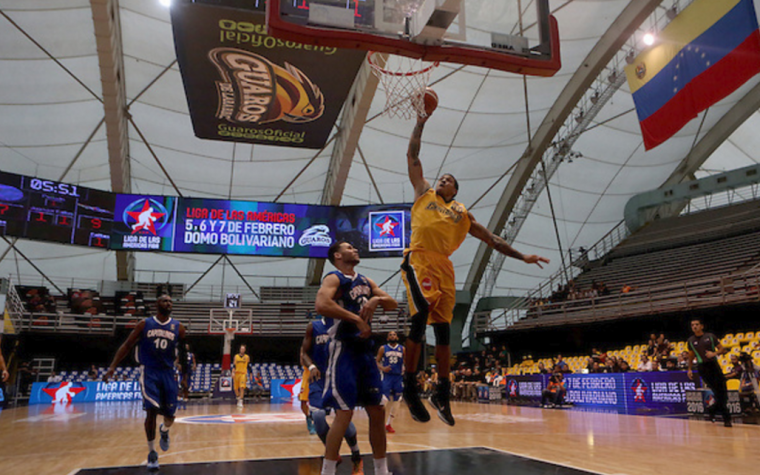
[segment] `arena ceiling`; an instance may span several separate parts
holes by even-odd
[[[155,0],[0,0],[0,170],[116,191],[189,196],[320,204],[334,145],[318,153],[300,149],[207,141],[194,137],[174,49],[168,9]],[[458,198],[483,224],[505,223],[530,174],[529,159],[542,156],[541,141],[547,144],[557,141],[556,128],[579,113],[589,89],[600,89],[613,70],[609,62],[639,45],[640,36],[675,4],[687,4],[687,0],[553,0],[550,5],[559,22],[563,67],[553,78],[531,78],[478,68],[444,64],[432,75],[441,105],[425,128],[421,157],[426,176],[432,182],[440,172],[454,173],[462,186]],[[709,109],[662,146],[645,153],[628,84],[619,88],[573,145],[575,159],[565,161],[552,176],[548,193],[542,192],[513,244],[519,251],[544,255],[553,261],[544,270],[508,259],[496,281],[494,295],[523,295],[560,268],[560,250],[592,245],[620,222],[627,199],[670,181],[753,165],[760,157],[760,117],[757,112],[757,76],[729,97]],[[406,148],[413,123],[374,117],[382,108],[385,94],[378,90],[363,128],[341,199],[343,205],[412,200],[413,194],[406,175]],[[59,284],[117,279],[117,253],[19,240],[0,262],[0,275],[18,274],[45,283],[24,256]],[[211,268],[197,287],[207,292],[238,288],[247,293],[238,274],[225,260],[212,267],[218,256],[136,253],[134,280],[192,283]],[[307,274],[307,260],[237,257],[229,259],[254,289],[263,285],[303,285]],[[488,257],[472,237],[453,256],[459,289],[474,290]],[[389,292],[401,298],[403,286],[397,274],[399,259],[375,259],[362,262],[362,271],[384,285]],[[120,35],[109,31],[102,14],[115,4]],[[122,78],[109,73],[108,60],[124,62]],[[550,193],[558,226],[556,234],[548,197]],[[0,241],[0,253],[9,245]]]

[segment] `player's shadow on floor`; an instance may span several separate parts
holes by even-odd
[[[421,451],[388,454],[389,470],[395,475],[439,475],[486,474],[531,475],[589,475],[589,472],[522,457],[486,448],[466,448],[460,449]],[[321,471],[321,456],[310,458],[276,459],[243,461],[162,465],[159,474],[164,475],[237,475],[250,474],[273,475],[319,475]],[[144,466],[91,469],[79,470],[78,475],[128,475],[145,474],[148,469]],[[365,455],[364,460],[366,474],[374,473],[373,463],[370,455]],[[342,475],[351,473],[350,462],[346,461],[337,469],[337,474]]]

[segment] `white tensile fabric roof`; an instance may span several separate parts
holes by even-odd
[[[91,4],[89,0],[0,0],[0,160],[0,170],[112,190],[106,129],[101,126],[85,148],[80,150],[104,116],[101,79]],[[485,193],[523,154],[528,146],[527,105],[532,136],[576,71],[627,5],[643,0],[554,0],[551,4],[560,25],[563,68],[552,78],[527,78],[527,99],[523,92],[523,76],[478,68],[444,64],[432,74],[441,105],[425,128],[421,158],[428,179],[433,182],[440,170],[456,175],[462,188],[457,199],[469,207],[480,223],[489,223],[510,174]],[[184,196],[271,201],[303,170],[279,201],[319,204],[333,146],[327,148],[303,171],[316,152],[299,149],[208,141],[194,137],[175,53],[168,10],[156,0],[120,0],[119,5],[127,103],[132,118]],[[756,78],[690,123],[672,139],[652,151],[645,151],[627,83],[619,89],[572,148],[583,156],[560,166],[550,185],[562,249],[590,246],[621,221],[625,202],[634,195],[660,186],[692,148],[758,82]],[[385,202],[411,201],[413,191],[406,176],[406,150],[413,123],[381,117],[366,123],[358,143]],[[559,249],[546,192],[542,194],[513,245],[522,252],[540,254],[553,260],[544,270],[509,259],[497,280],[494,295],[520,295],[533,288],[560,268]],[[116,280],[116,253],[20,240],[16,246],[46,274],[64,284],[66,279]],[[194,282],[219,256],[136,253],[136,281]],[[759,115],[755,113],[716,149],[697,176],[754,164],[760,159]],[[233,256],[232,260],[252,285],[303,285],[307,260]],[[177,194],[132,125],[128,130],[132,193]],[[346,205],[380,202],[358,154],[351,168],[341,204]],[[473,262],[479,242],[470,237],[452,257],[457,273],[457,286],[461,288]],[[220,263],[203,279],[203,285],[230,288],[243,285],[234,270]],[[362,262],[363,272],[382,283],[398,269],[399,259],[378,259]],[[0,275],[34,276],[37,272],[13,250],[0,263]],[[386,284],[386,290],[400,298],[403,286],[397,275]],[[385,98],[381,89],[375,96],[369,118],[381,111]],[[662,11],[677,2],[667,0],[658,9]],[[64,172],[78,152],[82,152],[64,176]]]

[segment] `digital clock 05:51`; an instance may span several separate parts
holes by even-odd
[[[42,180],[34,177],[30,182],[30,188],[34,190],[75,197],[79,198],[78,190],[76,185],[55,182],[47,180]]]

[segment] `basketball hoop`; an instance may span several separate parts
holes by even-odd
[[[378,52],[370,51],[367,60],[374,73],[379,79],[383,86],[386,96],[386,104],[382,114],[392,118],[399,117],[408,120],[417,116],[426,117],[424,99],[424,95],[432,70],[438,66],[439,62],[430,63],[417,59],[401,56],[394,56],[385,62]],[[393,65],[389,66],[390,61]]]

